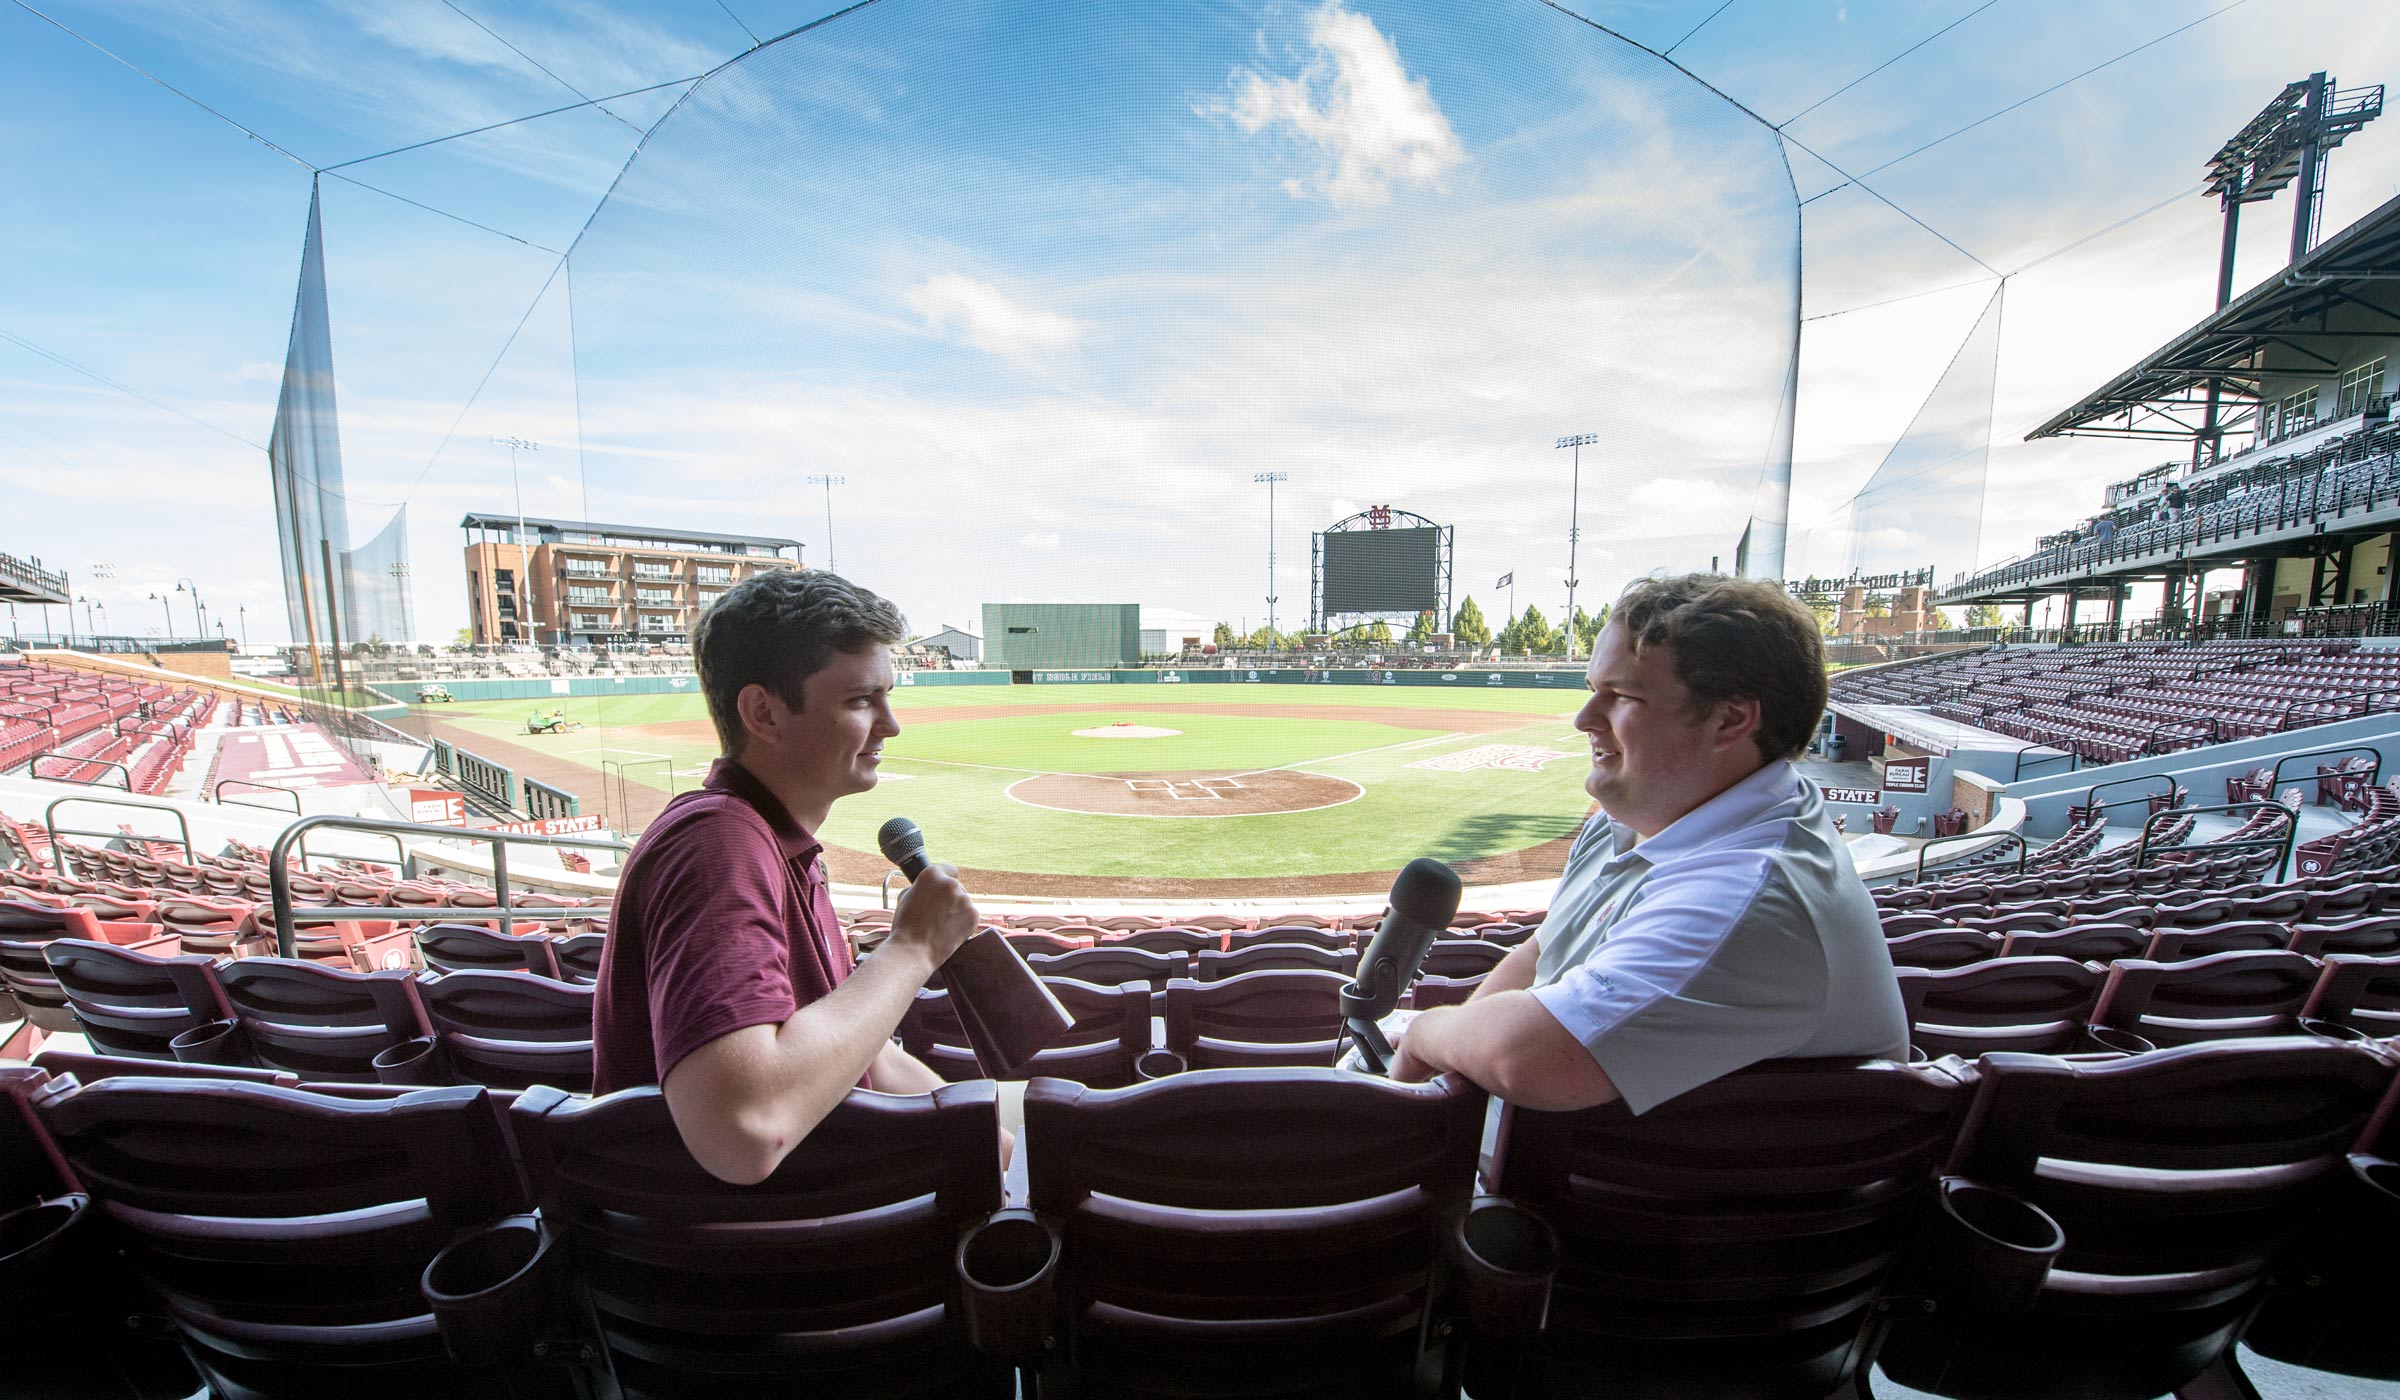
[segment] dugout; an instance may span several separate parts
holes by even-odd
[[[990,669],[1029,673],[1036,670],[1101,670],[1139,666],[1141,659],[1139,604],[1035,604],[1004,603],[983,605],[984,665]]]

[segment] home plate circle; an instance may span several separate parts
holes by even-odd
[[[1073,731],[1073,737],[1112,739],[1146,739],[1180,736],[1182,731],[1174,729],[1124,722],[1117,722],[1107,725]]]

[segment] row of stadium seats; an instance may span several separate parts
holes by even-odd
[[[1506,1109],[1483,1196],[1477,1195],[1483,1095],[1453,1078],[1406,1086],[1332,1070],[1206,1070],[1113,1090],[1039,1079],[1025,1093],[1022,1196],[1004,1184],[996,1087],[979,1080],[913,1099],[854,1092],[759,1186],[726,1186],[693,1165],[655,1088],[584,1100],[549,1088],[306,1091],[276,1077],[179,1078],[175,1069],[61,1056],[0,1073],[0,1183],[10,1195],[11,1264],[79,1280],[74,1295],[36,1291],[3,1321],[113,1385],[51,1384],[58,1397],[110,1393],[163,1328],[218,1395],[902,1395],[1127,1394],[1525,1397],[1854,1394],[1870,1362],[1905,1385],[1964,1400],[2130,1400],[2239,1384],[2234,1341],[2295,1363],[2376,1376],[2400,1368],[2384,1284],[2393,1240],[2395,1060],[2391,1047],[2279,1038],[2118,1056],[1985,1055],[1978,1063],[1763,1064],[1633,1117],[1618,1105],[1566,1115]]]

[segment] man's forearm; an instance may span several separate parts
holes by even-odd
[[[1538,936],[1530,936],[1509,952],[1507,956],[1486,975],[1469,998],[1469,1004],[1504,992],[1528,990],[1532,987],[1537,972],[1540,947]]]
[[[1495,1096],[1531,1109],[1564,1111],[1613,1101],[1619,1093],[1588,1051],[1533,996],[1514,993],[1427,1012],[1411,1023],[1400,1046],[1415,1078],[1455,1071]]]

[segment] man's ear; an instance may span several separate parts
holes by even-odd
[[[735,709],[746,738],[749,742],[779,743],[782,730],[789,717],[788,708],[764,685],[754,683],[744,687],[736,696]]]
[[[1752,742],[1759,728],[1762,708],[1759,700],[1755,696],[1724,701],[1718,706],[1713,737],[1714,746],[1720,750]]]

